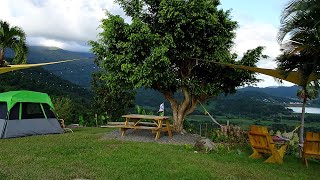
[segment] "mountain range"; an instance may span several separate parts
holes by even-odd
[[[51,73],[71,82],[87,89],[90,89],[91,79],[91,74],[99,69],[94,63],[94,56],[92,53],[80,52],[75,52],[64,50],[59,48],[51,47],[34,46],[30,46],[28,54],[28,63],[37,63],[48,62],[71,59],[80,59],[73,62],[46,66],[43,68]],[[298,86],[287,87],[278,87],[268,87],[264,88],[254,87],[246,87],[239,89],[235,95],[230,95],[225,98],[234,98],[238,96],[242,96],[245,94],[250,96],[250,94],[261,99],[266,101],[289,102],[295,100],[297,102],[296,93],[299,88]],[[164,97],[159,93],[155,91],[151,90],[147,90],[139,89],[137,95],[137,103],[149,104],[155,105],[152,103],[164,101]],[[12,57],[14,53],[10,51],[6,54]]]
[[[280,86],[276,87],[272,86],[273,87],[268,87],[262,88],[249,86],[249,87],[242,88],[238,91],[256,91],[265,93],[269,95],[281,97],[285,97],[291,99],[296,99],[297,97],[297,91],[299,90],[299,86],[289,86],[291,87],[284,86]]]
[[[63,60],[78,59],[77,61],[59,64],[44,66],[44,69],[49,71],[49,72],[69,81],[85,88],[90,88],[91,78],[91,74],[99,68],[94,64],[94,56],[92,53],[80,52],[74,52],[54,47],[34,46],[29,46],[28,55],[28,63],[39,63],[59,61]],[[13,52],[8,50],[7,57],[13,57]]]

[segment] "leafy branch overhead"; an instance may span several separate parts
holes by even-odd
[[[124,82],[127,87],[133,88],[146,87],[161,91],[171,104],[175,121],[179,115],[183,118],[193,111],[198,101],[202,102],[221,93],[234,93],[236,87],[246,84],[250,84],[258,82],[253,73],[224,67],[211,62],[224,62],[243,65],[252,66],[262,57],[262,47],[250,50],[239,61],[236,54],[230,52],[234,44],[235,30],[238,24],[230,19],[230,11],[225,11],[216,7],[220,4],[218,0],[192,0],[188,1],[178,0],[171,1],[159,0],[118,0],[126,15],[131,17],[131,23],[126,22],[121,16],[107,13],[107,18],[103,19],[100,27],[104,30],[99,35],[99,41],[90,41],[92,51],[96,56],[96,63],[108,72],[104,77],[111,86],[119,86],[118,82]],[[181,89],[185,98],[182,102],[178,102],[173,95]]]

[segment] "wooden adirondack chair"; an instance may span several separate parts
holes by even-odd
[[[320,159],[320,134],[318,133],[311,132],[307,132],[303,147],[303,159],[307,167],[308,167],[308,163],[307,158],[312,157]]]
[[[287,144],[282,144],[279,150],[277,147],[269,133],[266,127],[260,126],[252,125],[248,134],[249,138],[249,141],[252,148],[253,152],[254,153],[249,156],[251,158],[257,159],[262,157],[262,154],[268,154],[272,155],[264,162],[271,163],[277,163],[282,164],[283,162],[283,157],[285,153],[287,146]]]

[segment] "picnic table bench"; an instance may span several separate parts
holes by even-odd
[[[103,127],[111,127],[120,128],[121,130],[121,135],[124,136],[127,129],[143,129],[150,130],[154,133],[156,133],[155,140],[156,138],[156,140],[160,138],[160,133],[163,132],[167,132],[170,138],[171,136],[172,138],[172,132],[170,122],[169,123],[170,116],[163,116],[147,115],[134,114],[130,114],[121,116],[125,118],[125,122],[109,122],[107,126],[100,126]],[[152,122],[145,122],[145,120],[150,121]]]

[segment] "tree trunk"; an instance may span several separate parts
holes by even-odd
[[[176,131],[179,132],[183,132],[183,125],[185,116],[182,111],[181,113],[180,111],[180,114],[178,110],[178,115],[177,115],[175,119],[174,117],[174,124],[173,124]]]
[[[199,98],[195,96],[190,95],[186,88],[182,88],[182,89],[184,96],[184,100],[180,103],[175,99],[174,98],[172,93],[170,92],[165,92],[164,94],[167,100],[170,102],[173,113],[174,124],[174,129],[178,132],[183,133],[183,124],[186,116],[194,111],[198,102]]]
[[[112,117],[112,112],[111,112],[106,115],[110,117],[107,119],[107,123],[109,121],[112,121],[113,115]]]
[[[0,67],[3,67],[5,65],[4,52],[4,48],[0,48]]]
[[[305,113],[305,109],[307,101],[307,92],[305,87],[303,90],[304,95],[303,99],[303,103],[301,117],[301,122],[299,136],[299,144],[303,144],[304,142],[304,125]],[[300,148],[299,151],[299,156],[301,159],[302,155],[302,148]]]

